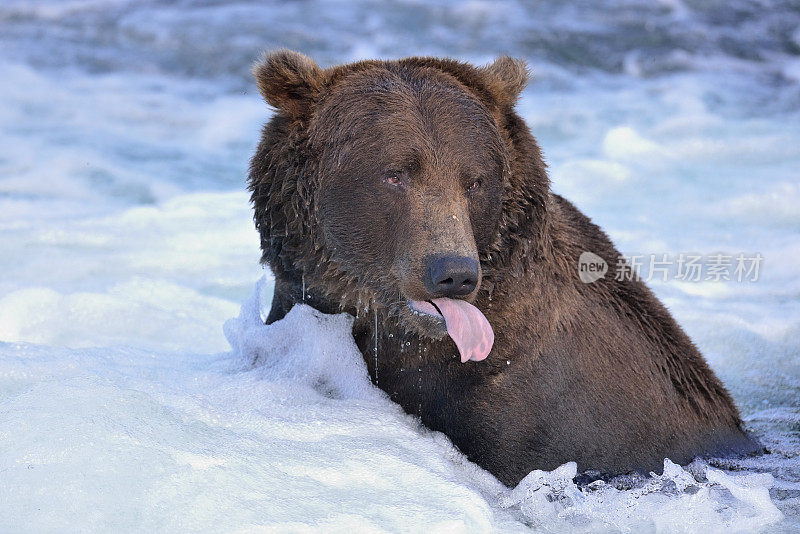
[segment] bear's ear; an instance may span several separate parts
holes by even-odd
[[[321,88],[324,72],[312,59],[298,52],[287,50],[279,50],[269,54],[265,53],[261,60],[254,66],[252,71],[255,78],[260,92],[268,104],[297,118],[305,114]]]
[[[522,60],[518,60],[507,56],[501,56],[492,63],[479,69],[483,74],[488,85],[489,89],[501,104],[512,105],[515,103],[519,95],[528,83],[529,73],[526,63]]]

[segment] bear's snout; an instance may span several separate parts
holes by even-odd
[[[432,296],[441,297],[461,297],[471,294],[476,288],[479,282],[480,276],[479,264],[475,259],[464,256],[449,256],[429,256],[424,259],[425,270],[423,278],[424,286]]]

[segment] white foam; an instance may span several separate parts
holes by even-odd
[[[771,225],[787,225],[795,228],[800,227],[800,181],[784,181],[770,184],[762,188],[759,192],[743,194],[726,200],[719,205],[718,210],[726,215],[742,220]]]
[[[572,202],[580,204],[596,201],[600,194],[611,196],[620,194],[625,187],[629,186],[633,176],[630,168],[622,163],[605,159],[576,159],[553,168],[551,172],[551,179],[557,183],[561,193]]]
[[[612,129],[608,131],[603,142],[603,149],[605,154],[611,158],[623,160],[651,158],[663,156],[665,150],[654,142],[643,137],[630,126],[620,126]]]
[[[372,387],[367,377],[366,364],[352,337],[353,318],[347,314],[325,315],[309,306],[301,304],[294,306],[285,319],[266,326],[262,319],[264,288],[268,283],[267,278],[261,278],[251,296],[242,306],[239,316],[226,322],[224,326],[225,335],[234,351],[248,364],[260,365],[269,370],[270,379],[302,383],[309,387],[322,389],[329,395],[339,398],[374,398],[378,391]]]
[[[235,351],[216,355],[182,354],[107,348],[71,350],[24,344],[0,343],[0,427],[15,430],[1,435],[0,467],[5,483],[0,486],[0,527],[6,530],[63,530],[77,523],[90,530],[124,529],[133,525],[143,529],[218,530],[344,528],[525,531],[529,526],[555,531],[682,531],[700,528],[711,533],[764,528],[782,518],[767,494],[773,478],[767,475],[730,476],[699,463],[695,467],[696,476],[666,460],[664,474],[635,480],[629,490],[597,482],[581,490],[573,483],[577,467],[571,462],[551,472],[533,471],[515,489],[504,488],[495,478],[466,460],[441,433],[429,432],[370,383],[362,357],[350,336],[352,318],[345,315],[324,315],[305,305],[295,306],[285,318],[268,326],[259,320],[267,280],[263,279],[224,330]]]
[[[502,507],[519,510],[531,522],[533,527],[565,532],[577,530],[595,532],[613,531],[630,532],[697,532],[719,533],[756,531],[781,520],[783,516],[769,498],[768,489],[773,485],[772,476],[751,475],[734,477],[702,464],[694,465],[695,475],[666,459],[662,475],[651,474],[651,478],[636,480],[633,488],[623,490],[601,481],[594,482],[581,491],[572,480],[576,473],[576,464],[569,463],[551,472],[534,471],[499,500]]]
[[[112,346],[131,346],[164,350],[181,350],[191,345],[197,353],[211,353],[226,349],[227,345],[219,332],[219,324],[235,311],[235,305],[225,300],[200,294],[183,286],[144,278],[135,278],[97,293],[79,292],[64,294],[45,287],[31,287],[11,292],[0,299],[0,339],[12,342],[30,342],[69,347]]]
[[[346,316],[324,316],[302,305],[280,322],[267,327],[258,321],[258,293],[246,302],[238,319],[229,322],[226,331],[241,352],[218,355],[178,355],[126,349],[61,350],[22,344],[0,344],[3,366],[0,378],[0,425],[16,431],[2,436],[3,454],[0,458],[5,483],[0,488],[0,527],[7,530],[62,529],[77,524],[89,529],[143,528],[240,530],[268,526],[279,530],[292,527],[366,525],[393,530],[424,524],[432,528],[463,529],[514,528],[511,516],[493,507],[491,496],[502,489],[495,479],[467,464],[441,436],[428,432],[370,385],[363,362],[349,333],[352,319]],[[248,364],[255,353],[259,358],[255,367]]]

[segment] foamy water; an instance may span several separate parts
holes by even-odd
[[[96,530],[234,530],[258,527],[369,530],[428,529],[596,531],[790,531],[800,523],[800,142],[800,9],[790,3],[730,2],[723,6],[673,2],[582,2],[556,6],[482,2],[229,3],[9,0],[0,7],[0,273],[0,530],[69,530],[80,524]],[[679,467],[667,463],[663,475],[577,489],[570,463],[551,473],[534,473],[512,491],[463,458],[441,434],[428,432],[371,386],[347,330],[347,316],[326,317],[300,307],[282,323],[265,327],[257,320],[272,292],[270,275],[252,292],[263,271],[244,184],[248,160],[269,113],[248,77],[249,65],[262,48],[299,47],[325,65],[367,57],[435,54],[483,62],[502,52],[528,59],[535,75],[518,106],[545,151],[555,191],[569,198],[606,230],[624,254],[762,254],[764,260],[756,282],[650,282],[735,396],[748,426],[771,451],[765,457]]]

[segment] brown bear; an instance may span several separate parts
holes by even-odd
[[[699,456],[751,453],[761,446],[746,434],[732,399],[686,334],[644,284],[632,273],[618,279],[611,273],[590,284],[579,279],[578,258],[589,251],[613,263],[619,255],[607,235],[565,199],[551,192],[540,148],[513,106],[529,78],[523,62],[504,57],[483,68],[448,59],[415,57],[394,61],[365,61],[324,69],[300,53],[278,50],[253,68],[261,94],[278,111],[266,125],[250,167],[249,184],[264,258],[275,276],[275,293],[267,323],[281,319],[295,303],[304,302],[326,313],[345,311],[356,317],[353,333],[375,384],[428,427],[445,433],[466,456],[511,486],[534,469],[551,469],[574,459],[580,470],[612,474],[659,470],[665,457],[684,464]]]

